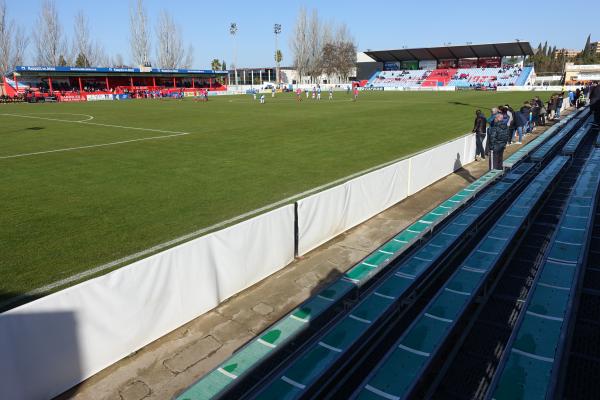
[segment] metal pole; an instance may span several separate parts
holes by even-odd
[[[279,84],[281,79],[280,78],[280,62],[278,57],[279,53],[278,42],[278,35],[282,32],[282,28],[281,24],[276,23],[274,26],[275,42],[275,50],[276,72],[276,83]]]

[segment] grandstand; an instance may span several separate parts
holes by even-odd
[[[50,98],[60,101],[84,101],[90,99],[100,99],[100,96],[112,96],[116,95],[128,97],[141,96],[150,91],[160,93],[163,97],[175,92],[181,92],[193,94],[198,89],[207,89],[211,91],[223,91],[228,88],[220,82],[223,78],[227,77],[228,71],[181,69],[135,68],[109,68],[75,67],[17,66],[13,72],[4,77],[4,92],[9,96],[23,95],[32,101]]]
[[[514,43],[505,43],[394,50],[378,51],[369,51],[365,53],[374,60],[376,72],[371,75],[365,84],[366,88],[405,88],[450,87],[467,88],[507,86],[526,86],[534,72],[532,67],[523,65],[523,58],[533,54],[530,44],[526,42],[516,42]],[[367,70],[374,66],[362,66]]]
[[[589,110],[584,108],[568,116],[505,160],[504,171],[492,170],[442,203],[367,256],[334,283],[320,291],[256,337],[179,396],[179,400],[225,398],[258,399],[343,398],[364,399],[446,398],[451,399],[492,399],[592,398],[598,389],[597,379],[590,378],[600,363],[596,321],[592,316],[598,301],[598,255],[596,247],[600,224],[598,209],[600,182],[600,136],[591,123]],[[423,74],[389,74],[390,79],[423,79]]]

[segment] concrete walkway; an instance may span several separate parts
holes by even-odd
[[[135,400],[148,399],[171,399],[228,357],[237,349],[321,288],[335,279],[365,256],[413,222],[420,216],[482,175],[488,170],[487,160],[470,164],[354,228],[342,234],[256,285],[223,303],[215,309],[201,316],[97,374],[58,398],[63,399],[95,400],[112,399]],[[506,148],[505,158],[521,146],[513,145]],[[538,135],[526,136],[524,143],[528,142]]]

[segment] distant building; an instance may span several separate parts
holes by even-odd
[[[565,68],[565,82],[569,84],[570,83],[584,83],[592,81],[600,81],[600,64],[592,65],[576,65],[572,63],[566,63]]]
[[[596,53],[596,54],[600,53],[600,42],[598,41],[594,42],[591,42],[591,46],[592,52]]]
[[[558,49],[557,52],[560,56],[560,54],[564,54],[566,57],[567,58],[572,59],[576,57],[581,51],[580,50],[572,49]]]

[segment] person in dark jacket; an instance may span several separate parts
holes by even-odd
[[[495,116],[494,123],[489,132],[490,149],[492,150],[491,157],[490,169],[502,169],[503,159],[503,155],[508,138],[508,133],[507,118],[506,120],[501,112]]]
[[[517,145],[522,143],[522,138],[524,134],[529,118],[530,110],[528,102],[525,102],[521,109],[516,114],[516,130],[518,134],[518,138],[516,141]]]
[[[560,93],[557,97],[556,109],[555,114],[555,119],[558,120],[560,119],[560,113],[563,105],[564,97],[564,92],[562,93]]]
[[[590,108],[594,114],[594,123],[599,126],[600,122],[600,86],[597,81],[590,89],[589,94],[589,100]]]
[[[479,156],[481,159],[485,159],[485,151],[483,145],[483,140],[485,139],[487,122],[485,117],[481,110],[476,110],[476,117],[474,122],[474,126],[472,132],[475,133],[476,143],[476,155],[475,157],[476,161],[479,161]]]
[[[509,133],[508,137],[507,146],[510,146],[512,143],[512,137],[513,137],[516,130],[515,112],[512,107],[508,104],[507,103],[504,107],[505,113],[507,115],[508,119],[508,125]]]

